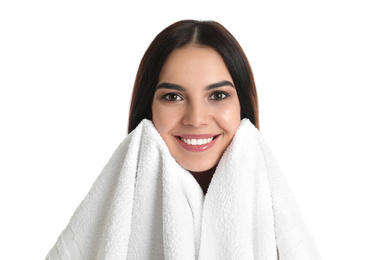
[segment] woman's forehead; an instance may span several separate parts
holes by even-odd
[[[209,47],[197,47],[190,46],[174,50],[168,57],[164,64],[159,76],[158,84],[165,82],[181,85],[187,85],[195,82],[200,83],[205,86],[214,83],[225,80],[233,82],[229,72],[222,58],[217,51]]]

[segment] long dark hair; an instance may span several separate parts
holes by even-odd
[[[130,109],[128,125],[128,134],[145,118],[152,120],[152,103],[160,72],[169,54],[175,49],[187,46],[191,44],[195,46],[207,46],[213,48],[220,54],[223,59],[234,82],[241,108],[241,118],[248,118],[259,129],[258,114],[258,106],[257,93],[253,75],[250,65],[240,45],[230,32],[220,24],[214,21],[181,20],[171,25],[158,34],[152,42],[142,58],[136,77],[133,91]]]

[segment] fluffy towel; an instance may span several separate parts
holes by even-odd
[[[46,259],[111,259],[115,260],[128,259],[210,259],[217,260],[222,259],[309,260],[321,259],[306,229],[292,195],[281,174],[276,162],[259,131],[246,118],[242,121],[231,143],[221,158],[206,195],[192,175],[178,164],[170,154],[168,148],[150,120],[144,119],[123,141],[116,150],[87,195],[78,208]]]

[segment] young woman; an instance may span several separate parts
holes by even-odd
[[[258,129],[258,110],[256,89],[249,62],[237,41],[222,25],[211,21],[184,20],[173,24],[161,32],[150,45],[141,62],[134,86],[129,118],[128,135],[118,148],[48,255],[47,259],[319,259],[315,246],[305,228],[294,200],[277,167],[275,162]]]

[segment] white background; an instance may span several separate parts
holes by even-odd
[[[116,148],[126,135],[129,104],[136,71],[143,53],[158,32],[177,20],[188,18],[219,21],[238,39],[244,49],[252,66],[258,90],[260,105],[260,127],[296,197],[302,213],[324,259],[390,259],[389,247],[390,217],[389,207],[390,141],[389,105],[390,75],[390,10],[388,1],[366,0],[286,1],[263,1],[258,3],[243,1],[160,1],[155,3],[138,1],[13,1],[0,2],[0,161],[0,246],[0,259],[44,259],[69,219]]]

